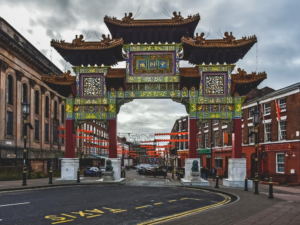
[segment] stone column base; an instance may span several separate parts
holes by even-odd
[[[243,188],[245,186],[246,170],[246,159],[244,158],[233,158],[228,160],[228,179],[223,179],[223,184],[224,186],[233,187],[239,187]],[[248,180],[248,188],[252,188],[253,187],[253,183],[252,180]]]
[[[227,179],[223,179],[223,185],[229,187],[237,187],[244,188],[245,186],[245,181],[236,181]],[[252,180],[248,180],[248,188],[253,188],[253,182]]]
[[[115,178],[113,179],[117,181],[121,179],[121,159],[119,158],[108,158],[111,160],[114,173],[113,176]],[[106,160],[108,160],[107,158]]]
[[[61,163],[61,178],[58,180],[77,180],[77,171],[79,167],[79,158],[62,158]]]

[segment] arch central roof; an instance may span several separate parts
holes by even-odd
[[[120,21],[115,17],[111,17],[105,16],[104,21],[110,32],[113,38],[121,38],[124,40],[124,44],[137,43],[160,43],[158,42],[165,43],[165,42],[172,43],[180,43],[182,37],[193,37],[196,28],[200,19],[200,14],[192,15],[188,16],[187,18],[183,18],[180,13],[174,12],[172,19],[164,19],[142,20],[137,20],[132,17],[132,13],[126,14]]]

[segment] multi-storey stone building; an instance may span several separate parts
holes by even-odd
[[[0,88],[1,92],[0,103],[1,106],[0,111],[1,124],[0,135],[0,144],[1,158],[5,158],[9,157],[16,158],[22,158],[24,142],[22,133],[23,121],[21,109],[21,103],[27,100],[30,104],[30,114],[27,119],[33,126],[33,130],[28,129],[28,141],[27,145],[29,151],[28,158],[55,157],[60,156],[65,149],[64,138],[58,138],[58,126],[64,126],[65,120],[65,104],[63,100],[63,96],[59,90],[54,90],[41,81],[41,75],[60,75],[63,73],[58,68],[31,44],[17,31],[7,22],[2,18],[0,18]]]
[[[23,119],[21,109],[21,103],[25,101],[30,102],[30,113],[28,120],[34,128],[30,131],[29,127],[27,133],[28,139],[27,144],[28,154],[28,158],[51,158],[64,157],[65,153],[65,129],[59,129],[65,127],[65,97],[71,86],[61,88],[57,85],[45,82],[40,78],[49,76],[62,77],[69,74],[61,71],[6,21],[0,17],[0,88],[1,92],[0,99],[0,116],[1,120],[0,139],[0,158],[22,158],[24,145],[23,132]],[[76,144],[77,150],[77,156],[85,157],[90,154],[96,154],[107,155],[106,149],[99,146],[106,146],[108,142],[101,142],[97,140],[107,140],[108,136],[107,130],[107,126],[94,121],[89,121],[85,123],[78,125],[76,129],[93,131],[92,134],[77,131],[75,136],[80,137],[93,136],[93,141],[83,138],[77,138]]]

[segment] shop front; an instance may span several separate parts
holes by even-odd
[[[211,149],[205,148],[201,149],[197,149],[197,156],[200,160],[200,167],[207,167],[210,171],[212,167],[211,168],[212,162],[211,153]]]
[[[261,180],[269,180],[270,176],[274,180],[272,181],[280,183],[278,184],[298,183],[300,182],[299,177],[300,168],[299,151],[300,146],[299,142],[289,142],[289,143],[261,145],[261,151],[262,151],[261,155],[260,160]]]
[[[215,167],[216,168],[219,176],[223,177],[227,177],[228,175],[228,159],[231,158],[232,158],[232,146],[227,146],[229,147],[221,147],[213,148],[213,163],[212,161],[213,167]]]

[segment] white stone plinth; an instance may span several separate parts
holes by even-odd
[[[180,179],[180,182],[184,185],[192,185],[205,186],[209,186],[209,182],[208,181],[201,178],[200,167],[200,159],[198,158],[186,158],[185,161],[185,178]],[[198,162],[198,166],[199,172],[192,172],[193,161],[195,160]]]
[[[77,171],[79,167],[79,158],[62,158],[61,163],[61,178],[58,180],[77,180]]]
[[[109,158],[109,160],[111,160],[114,173],[114,180],[120,180],[121,178],[121,159],[117,158]],[[106,160],[108,160],[107,158]]]
[[[200,172],[200,159],[198,158],[186,158],[185,161],[185,175],[184,179],[186,180],[190,180],[194,177],[192,175],[192,171],[193,161],[196,160],[198,162],[199,176],[201,175]]]
[[[224,186],[233,187],[244,187],[245,185],[246,171],[246,159],[244,158],[235,158],[233,159],[229,159],[228,162],[228,179],[223,179],[223,184]],[[253,183],[252,180],[248,180],[248,188],[252,188],[253,187]]]

